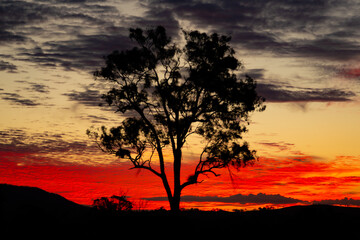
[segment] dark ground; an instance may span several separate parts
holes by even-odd
[[[128,233],[138,236],[166,236],[171,233],[167,238],[171,238],[183,236],[199,236],[203,237],[227,236],[242,236],[246,233],[252,236],[290,234],[291,238],[302,235],[331,236],[332,232],[343,235],[360,231],[360,208],[343,207],[324,205],[295,206],[281,209],[240,212],[225,212],[219,211],[215,212],[190,210],[174,214],[166,210],[158,211],[126,212],[115,214],[107,212],[103,212],[71,202],[56,194],[49,193],[38,188],[22,187],[4,184],[0,184],[0,229],[5,231],[11,229],[15,234],[24,232],[15,229],[28,229],[33,233],[40,232],[44,233],[44,229],[61,234],[72,234],[76,233],[82,236],[97,234],[112,236],[123,237]]]

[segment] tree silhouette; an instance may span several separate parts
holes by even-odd
[[[93,207],[99,210],[112,212],[115,213],[115,212],[128,211],[132,209],[133,205],[129,200],[128,201],[126,196],[122,195],[123,196],[118,196],[114,195],[109,198],[107,197],[102,197],[94,200],[93,203]]]
[[[134,169],[145,169],[153,173],[161,179],[170,204],[171,210],[178,211],[179,207],[181,192],[185,187],[199,182],[199,176],[210,173],[217,176],[216,169],[231,167],[238,169],[251,163],[256,159],[255,151],[249,149],[248,144],[242,141],[242,134],[247,131],[250,113],[256,110],[264,111],[263,99],[257,95],[256,84],[252,78],[247,76],[242,80],[235,75],[241,64],[234,56],[235,52],[229,45],[230,37],[216,34],[210,35],[196,31],[183,31],[186,44],[182,48],[171,41],[163,27],[159,26],[155,29],[143,30],[139,28],[130,30],[130,37],[139,46],[125,51],[115,51],[106,57],[106,65],[94,73],[95,77],[113,85],[113,88],[102,96],[108,104],[116,107],[116,112],[120,112],[125,117],[119,126],[108,129],[104,126],[99,129],[88,129],[87,134],[94,140],[103,151],[113,154],[122,159],[130,160]],[[201,136],[206,142],[193,173],[186,181],[181,182],[182,149],[188,137],[193,134]],[[173,189],[171,189],[165,169],[165,161],[173,161]],[[164,149],[170,149],[173,159],[165,159]],[[157,165],[153,164],[157,160]]]

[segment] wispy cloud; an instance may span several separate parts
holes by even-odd
[[[87,106],[94,107],[98,107],[104,103],[106,102],[101,99],[101,97],[102,95],[99,90],[95,89],[91,89],[90,87],[86,87],[83,91],[77,91],[73,90],[73,91],[68,93],[64,93],[63,95],[68,97],[70,101],[73,101],[77,103],[80,103]]]
[[[6,71],[10,73],[16,73],[17,71],[17,66],[9,62],[4,61],[0,60],[0,71]]]
[[[338,72],[339,75],[346,78],[351,79],[360,80],[360,67],[347,67],[349,68],[345,68],[339,71]]]
[[[355,199],[344,197],[346,198],[340,199],[326,199],[312,202],[314,203],[312,204],[321,204],[334,205],[351,206],[360,206],[360,201],[359,199]]]
[[[278,85],[270,83],[259,83],[257,87],[259,94],[265,98],[267,102],[341,102],[352,101],[352,98],[356,96],[355,92],[333,88],[304,88],[294,87],[286,85]]]
[[[14,104],[23,106],[28,107],[32,107],[36,106],[41,105],[41,104],[34,101],[30,99],[25,98],[16,93],[12,93],[0,92],[0,98],[4,100],[8,101]]]
[[[38,164],[53,165],[62,164],[77,155],[78,161],[72,164],[81,164],[84,153],[91,154],[95,162],[96,160],[95,155],[100,153],[92,142],[73,139],[72,141],[65,140],[63,134],[53,133],[46,131],[42,133],[34,133],[30,134],[26,131],[21,129],[6,129],[0,131],[0,150],[2,159],[9,158],[13,161],[26,164]],[[14,159],[12,156],[18,156]]]

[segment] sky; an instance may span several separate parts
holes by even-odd
[[[257,0],[251,1],[149,0],[143,1],[123,0],[1,0],[0,8],[0,183],[39,187],[81,204],[91,204],[95,198],[125,193],[146,208],[168,207],[160,180],[146,171],[129,170],[131,165],[101,152],[86,135],[86,130],[92,126],[116,126],[123,118],[101,102],[100,96],[108,89],[102,84],[94,80],[93,72],[105,64],[103,57],[115,50],[129,49],[134,45],[128,38],[129,28],[152,28],[162,24],[175,42],[181,42],[181,29],[229,35],[233,38],[230,43],[243,67],[238,73],[240,78],[247,74],[256,79],[258,94],[266,98],[266,111],[252,114],[249,132],[244,136],[260,158],[253,166],[230,173],[225,168],[219,177],[204,177],[203,183],[184,188],[181,206],[205,209],[248,209],[265,206],[280,207],[298,204],[324,203],[360,206],[360,29],[360,6],[357,0],[334,1],[330,0]],[[183,171],[184,178],[192,172],[199,156],[201,139],[192,139],[184,146]]]

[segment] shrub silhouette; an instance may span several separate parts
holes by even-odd
[[[132,209],[133,205],[130,201],[126,199],[128,197],[124,196],[118,196],[114,195],[110,197],[102,197],[94,200],[92,206],[97,209],[99,210],[116,213],[117,212],[128,211]]]

